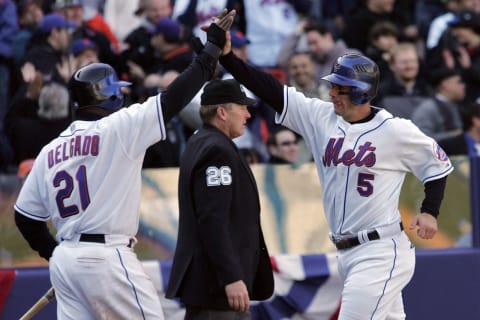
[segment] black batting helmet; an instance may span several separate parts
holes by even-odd
[[[323,79],[341,86],[349,86],[354,88],[349,95],[351,101],[355,104],[363,104],[372,100],[377,94],[378,85],[380,76],[378,67],[376,63],[367,57],[357,54],[346,54],[337,58],[337,59],[333,66],[330,74],[321,78]]]
[[[119,81],[115,71],[110,65],[102,63],[92,63],[81,68],[75,72],[68,83],[68,87],[74,108],[78,109],[93,106],[97,106],[112,111],[114,111],[122,107],[124,98],[120,87],[128,86],[132,83],[124,81]]]

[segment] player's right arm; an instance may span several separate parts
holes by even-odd
[[[188,68],[179,75],[168,87],[161,95],[161,103],[165,122],[167,122],[192,100],[195,95],[199,91],[206,81],[210,80],[214,74],[218,59],[225,44],[227,35],[235,15],[235,9],[227,13],[226,8],[207,29],[207,41],[203,49],[195,58]]]
[[[230,34],[227,34],[227,42],[224,47],[219,61],[226,70],[232,74],[235,79],[241,83],[251,91],[258,97],[272,107],[276,112],[280,114],[283,112],[284,104],[284,89],[282,84],[273,76],[265,72],[242,61],[242,60],[235,56],[231,49]]]

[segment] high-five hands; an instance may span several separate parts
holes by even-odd
[[[207,31],[207,41],[212,43],[222,50],[225,45],[226,39],[226,35],[230,28],[233,23],[236,12],[235,10],[228,11],[229,10],[225,9],[218,16],[213,18],[211,23],[208,27],[206,26],[201,28]]]

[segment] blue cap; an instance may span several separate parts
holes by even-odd
[[[180,38],[180,33],[181,29],[180,24],[177,20],[165,17],[166,18],[159,19],[161,20],[157,23],[153,32],[154,35],[158,34],[162,34],[164,36],[165,40],[172,42],[178,41]]]
[[[83,52],[84,50],[89,49],[97,50],[97,46],[89,39],[88,38],[85,38],[81,39],[77,39],[73,41],[72,46],[72,54],[75,56],[77,56]]]
[[[75,27],[76,24],[74,22],[68,21],[61,15],[57,13],[54,13],[44,16],[39,25],[39,30],[44,33],[49,33],[54,29],[62,29],[71,28]]]
[[[231,36],[231,43],[232,47],[236,48],[240,48],[244,46],[245,45],[250,43],[250,40],[246,38],[244,34],[242,32],[238,31],[231,30],[230,32]]]

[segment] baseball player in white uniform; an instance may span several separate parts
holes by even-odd
[[[75,72],[68,85],[75,111],[76,120],[55,139],[45,146],[36,158],[35,163],[21,190],[15,206],[15,220],[19,229],[32,248],[49,261],[51,283],[56,291],[58,319],[164,319],[163,313],[159,298],[152,282],[145,273],[133,249],[139,222],[139,214],[142,162],[147,148],[165,137],[165,124],[188,103],[205,82],[213,76],[218,57],[225,42],[225,34],[233,22],[235,11],[229,13],[225,10],[207,30],[207,43],[185,71],[161,94],[151,97],[144,103],[121,108],[124,100],[120,88],[129,84],[119,80],[111,66],[101,63],[90,64]],[[45,222],[51,219],[56,230],[56,239],[51,235]]]
[[[323,198],[326,217],[331,231],[331,238],[338,249],[338,268],[344,283],[339,320],[390,319],[404,319],[405,315],[401,292],[413,276],[415,261],[414,247],[404,232],[398,207],[399,196],[406,173],[411,172],[425,184],[425,197],[419,214],[414,217],[409,225],[410,230],[417,229],[417,235],[424,239],[431,239],[437,231],[437,220],[446,182],[446,178],[453,168],[447,156],[434,140],[421,132],[411,121],[394,117],[386,110],[369,105],[377,92],[379,74],[377,65],[367,57],[356,54],[346,54],[337,59],[330,74],[322,78],[331,83],[330,95],[332,102],[306,97],[293,87],[283,86],[275,78],[243,62],[231,53],[228,40],[219,62],[240,82],[277,111],[276,121],[301,134],[312,152],[323,189]]]

